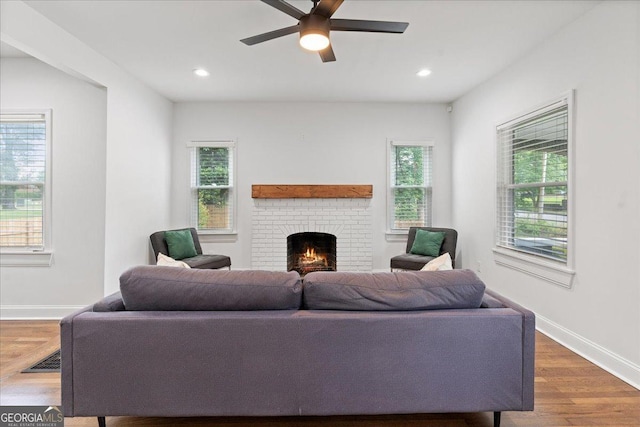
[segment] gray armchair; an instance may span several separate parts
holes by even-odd
[[[419,270],[430,261],[436,257],[413,254],[410,253],[412,247],[415,239],[416,231],[419,229],[435,232],[445,232],[445,236],[440,251],[440,256],[447,252],[450,254],[453,268],[455,268],[455,256],[457,241],[457,231],[453,229],[445,228],[419,227],[411,227],[409,230],[406,249],[406,253],[391,258],[390,263],[391,272],[395,269],[408,270]]]
[[[231,268],[231,261],[230,257],[222,255],[207,255],[202,253],[202,249],[199,240],[197,232],[194,228],[189,228],[192,236],[197,254],[195,257],[187,258],[180,260],[188,264],[191,268],[206,269],[217,269],[225,267]],[[164,235],[165,231],[159,231],[150,235],[150,239],[156,261],[159,253],[169,256],[169,250]]]

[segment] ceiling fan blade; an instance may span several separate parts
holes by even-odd
[[[306,14],[304,12],[289,4],[283,0],[260,0],[263,2],[299,20],[299,19]]]
[[[321,58],[323,63],[326,62],[331,62],[336,61],[336,58],[333,50],[331,44],[330,44],[324,49],[319,51],[319,54]]]
[[[402,22],[380,21],[361,20],[343,19],[331,19],[330,29],[334,31],[352,31],[369,32],[392,33],[403,33],[410,23]]]
[[[240,41],[249,46],[260,43],[280,37],[294,33],[299,32],[299,25],[296,24],[292,26],[283,28],[269,32],[247,38],[240,40]]]
[[[342,4],[344,0],[321,0],[320,3],[315,6],[310,13],[311,14],[320,15],[325,17],[330,18]]]

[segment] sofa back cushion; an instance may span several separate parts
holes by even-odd
[[[472,270],[452,270],[448,271],[427,271],[384,273],[327,272],[313,272],[305,275],[303,299],[307,309],[341,310],[413,310],[475,308],[480,307],[485,288],[484,284]]]
[[[275,310],[296,309],[300,308],[302,289],[300,275],[296,272],[242,271],[187,269],[157,266],[137,266],[123,273],[120,278],[120,289],[126,310],[145,311],[236,310]]]

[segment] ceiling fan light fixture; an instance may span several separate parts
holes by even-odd
[[[326,48],[329,44],[329,40],[327,36],[323,34],[310,33],[300,36],[300,45],[307,50],[316,51],[322,50]]]
[[[325,49],[329,46],[329,34],[330,26],[329,19],[321,16],[311,15],[305,15],[300,20],[300,45],[307,50],[318,51]]]

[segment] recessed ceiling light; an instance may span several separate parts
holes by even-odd
[[[427,69],[421,69],[415,74],[420,77],[425,77],[431,74],[431,70]]]
[[[200,77],[206,77],[210,75],[210,73],[206,70],[202,68],[197,68],[193,70],[194,74]]]

